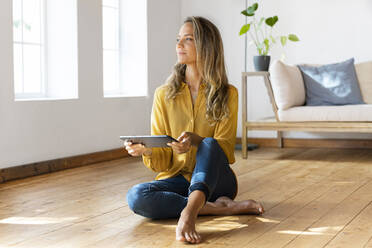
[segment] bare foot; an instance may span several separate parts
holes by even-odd
[[[224,196],[218,198],[215,202],[215,204],[219,205],[223,205],[228,208],[229,215],[244,214],[255,214],[260,215],[264,213],[264,209],[262,205],[259,203],[253,200],[249,200],[241,201],[238,202]]]
[[[176,240],[181,241],[192,243],[200,243],[201,241],[201,236],[196,232],[195,225],[197,214],[191,213],[185,208],[182,212],[177,225],[176,232]]]

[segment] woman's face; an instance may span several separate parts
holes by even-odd
[[[194,38],[193,33],[193,27],[191,23],[187,22],[181,27],[178,35],[177,38],[176,50],[178,59],[178,63],[183,64],[192,64],[196,62],[196,50]]]

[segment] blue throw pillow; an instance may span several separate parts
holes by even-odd
[[[316,66],[299,65],[298,66],[302,74],[306,91],[306,105],[312,106],[333,105],[362,104],[364,104],[361,94],[354,65],[354,58],[350,59],[340,63],[330,64],[316,67]]]

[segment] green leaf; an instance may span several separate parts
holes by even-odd
[[[250,28],[250,24],[247,24],[243,25],[239,33],[239,35],[242,35],[248,32]]]
[[[259,55],[263,55],[262,50],[263,49],[258,48],[258,51]]]
[[[245,10],[244,9],[241,13],[246,16],[254,16],[255,12],[256,11],[258,7],[258,3],[255,3],[249,7]]]
[[[271,35],[270,36],[272,43],[276,44],[274,43],[276,43],[276,39]]]
[[[244,10],[240,13],[246,16],[252,16],[255,14],[250,14],[246,11],[248,10]]]
[[[299,40],[299,38],[294,34],[289,34],[288,37],[288,39],[294,42],[300,41]]]
[[[254,14],[254,13],[258,8],[258,3],[255,3],[253,4],[249,7],[247,9],[247,13],[250,14]]]
[[[277,21],[278,23],[278,16],[275,16],[273,17],[274,21],[274,25]]]
[[[265,50],[266,55],[267,54],[269,50],[269,40],[267,38],[264,40]]]
[[[278,20],[278,17],[276,16],[272,16],[274,17],[270,17],[265,20],[265,22],[268,26],[273,27]]]
[[[286,36],[282,36],[280,37],[282,46],[285,46],[287,41],[287,37]]]

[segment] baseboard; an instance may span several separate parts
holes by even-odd
[[[368,148],[368,149],[372,148],[372,140],[350,139],[303,139],[287,138],[283,138],[283,147],[286,148]],[[256,144],[262,147],[278,147],[278,142],[276,138],[248,138],[248,143]],[[240,137],[238,142],[242,142],[241,141]]]
[[[111,150],[80,155],[69,157],[34,163],[27,164],[8,168],[0,169],[0,183],[6,182],[12,180],[24,178],[39,175],[67,169],[79,167],[94,163],[102,162],[122,158],[129,156],[125,149],[121,148]]]

